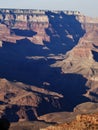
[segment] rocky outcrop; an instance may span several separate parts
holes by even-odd
[[[38,119],[37,118],[41,113],[40,109],[42,109],[41,106],[39,110],[38,112],[38,108],[42,103],[44,106],[46,102],[50,107],[51,109],[55,108],[55,107],[59,109],[59,99],[64,97],[63,96],[63,95],[56,93],[52,91],[48,91],[44,89],[33,86],[29,86],[19,82],[15,83],[12,83],[8,81],[5,79],[0,79],[0,116],[4,115],[5,116],[12,122],[30,120]],[[51,107],[50,103],[51,104],[51,99],[53,102]],[[45,103],[43,104],[43,101]],[[13,115],[13,116],[11,115],[12,113]],[[56,101],[56,105],[55,103]],[[57,103],[58,101],[58,105]]]
[[[78,105],[74,108],[73,112],[58,112],[46,114],[39,117],[38,118],[39,120],[43,120],[48,123],[52,123],[53,122],[57,124],[62,124],[66,122],[67,123],[69,123],[73,121],[78,116],[76,115],[83,114],[89,114],[98,112],[98,103],[88,102],[84,103]]]
[[[19,37],[20,36],[15,35],[14,29],[25,30],[32,30],[36,32],[36,35],[33,37],[28,38],[33,42],[39,44],[43,44],[43,41],[47,41],[48,42],[50,41],[50,37],[47,34],[45,30],[47,29],[50,24],[49,18],[47,14],[48,10],[44,11],[45,10],[35,10],[27,9],[29,10],[21,9],[0,9],[0,20],[1,24],[0,26],[2,33],[6,34],[6,36],[5,38],[3,34],[2,38],[1,36],[0,39],[4,41],[14,42],[15,44],[16,40],[22,39],[23,37]],[[55,10],[50,12],[54,15],[55,14],[61,15],[60,18],[61,19],[63,18],[61,14],[64,13],[66,15],[72,16],[72,15],[76,17],[77,20],[81,23],[82,23],[82,27],[86,30],[88,30],[95,27],[93,26],[98,23],[98,19],[91,18],[83,15],[80,12],[76,11],[66,11],[68,10],[59,11]],[[23,35],[26,37],[28,36]],[[3,27],[3,32],[2,30]]]
[[[56,126],[48,126],[50,127],[39,129],[42,130],[58,130],[56,129],[63,130],[86,130],[84,129],[88,130],[92,129],[90,130],[97,130],[98,128],[98,113],[93,113],[95,114],[89,114],[77,115],[75,120],[70,123],[61,124]]]
[[[6,34],[6,37],[4,37],[4,35],[1,37],[0,38],[2,41],[7,41],[16,43],[16,40],[23,39],[25,37],[27,37],[29,36],[24,35],[24,37],[21,37],[16,35],[15,34],[14,29],[21,30],[32,30],[36,32],[37,33],[36,36],[28,38],[32,41],[32,42],[40,44],[43,44],[43,41],[49,41],[49,38],[45,32],[45,28],[47,28],[49,24],[48,18],[45,14],[45,11],[31,10],[23,10],[19,9],[21,10],[16,9],[18,10],[11,9],[13,10],[9,9],[0,9],[0,20],[2,24],[3,24],[1,29],[2,33]],[[2,29],[3,27],[3,31]]]
[[[84,22],[79,18],[77,18],[81,21],[82,25],[82,26],[85,25],[85,27],[82,27],[86,30],[86,31],[85,35],[81,38],[80,39],[77,45],[70,51],[65,55],[65,59],[63,61],[59,61],[53,65],[51,66],[56,67],[61,67],[62,71],[62,73],[74,73],[81,74],[89,81],[85,84],[87,85],[89,89],[86,94],[85,96],[89,97],[92,101],[98,101],[97,97],[97,83],[98,69],[97,65],[98,66],[97,56],[98,50],[97,45],[98,47],[98,37],[97,39],[98,33],[98,29],[97,25],[98,25],[97,21],[93,19],[91,22],[89,18],[88,20],[87,18],[86,23]],[[95,93],[96,96],[94,96],[94,93]],[[78,17],[80,17],[79,15]],[[92,92],[93,94],[91,94]]]
[[[98,99],[97,87],[98,81],[98,60],[97,56],[98,50],[98,37],[97,39],[98,31],[98,20],[90,18],[81,14],[80,12],[76,11],[53,11],[45,10],[47,11],[39,10],[34,10],[12,9],[0,9],[0,72],[0,92],[0,110],[1,116],[4,112],[11,121],[31,120],[38,119],[42,118],[37,117],[47,113],[59,111],[73,111],[76,106],[84,102],[92,101],[97,103]],[[10,113],[14,114],[12,117]]]
[[[1,26],[3,27],[0,27],[2,32],[2,33],[6,34],[6,36],[2,35],[0,38],[0,40],[5,41],[16,43],[16,40],[19,40],[24,38],[25,36],[26,37],[34,43],[39,44],[44,44],[44,41],[49,42],[50,42],[50,38],[48,34],[47,36],[46,30],[48,27],[49,25],[50,27],[49,18],[47,14],[45,14],[49,11],[48,10],[44,11],[45,10],[33,10],[17,9],[0,9],[0,18]],[[20,37],[18,34],[18,37],[15,33],[15,29],[20,30],[31,30],[36,32],[36,35],[31,37],[29,37],[25,35],[24,36],[24,37]],[[57,14],[61,14],[62,12],[66,15],[76,15],[77,17],[81,16],[81,13],[77,11],[51,11],[51,13]]]

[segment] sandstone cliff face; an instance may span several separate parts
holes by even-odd
[[[38,10],[4,9],[0,9],[0,72],[0,79],[1,77],[0,86],[1,90],[0,99],[0,103],[1,115],[5,113],[11,121],[31,120],[35,119],[39,116],[47,113],[59,111],[72,111],[79,104],[90,101],[97,102],[98,100],[97,86],[98,82],[97,74],[98,70],[98,60],[97,56],[98,50],[98,37],[97,39],[98,31],[98,19],[92,19],[80,14],[80,12],[75,11],[48,11]],[[9,115],[12,111],[13,116]],[[13,119],[10,117],[14,117]]]
[[[36,35],[32,37],[29,38],[31,41],[37,44],[43,44],[43,40],[44,41],[50,42],[50,38],[47,34],[45,30],[46,30],[46,27],[47,29],[50,23],[49,22],[49,18],[46,13],[47,12],[49,11],[37,10],[28,10],[18,9],[20,10],[16,9],[0,9],[0,22],[6,27],[3,27],[2,33],[5,33],[7,35],[6,38],[3,36],[2,35],[1,40],[6,41],[13,42],[17,42],[15,41],[21,39],[24,37],[20,37],[16,35],[11,35],[11,32],[15,33],[14,30],[14,29],[25,30],[32,30],[36,32]],[[76,11],[63,11],[64,14],[73,15],[81,15],[80,12]],[[55,14],[59,14],[62,12],[60,11],[50,11]],[[7,28],[7,32],[6,33],[6,30]],[[8,32],[9,30],[9,34],[7,33]],[[23,36],[26,37],[28,36]]]
[[[14,31],[15,29],[24,30],[32,30],[36,32],[36,36],[32,37],[30,37],[30,40],[35,43],[39,44],[43,44],[43,41],[49,41],[49,38],[45,32],[45,28],[47,28],[49,24],[48,18],[45,14],[45,11],[41,11],[27,10],[28,11],[24,10],[14,10],[0,9],[1,13],[0,11],[0,20],[2,24],[3,22],[3,26],[5,25],[5,27],[2,27],[1,29],[3,28],[2,33],[5,33],[7,35],[6,38],[3,36],[2,35],[1,40],[6,41],[12,42],[16,42],[16,40],[22,39],[27,36],[24,35],[24,37],[20,37],[14,34],[15,33]],[[11,33],[12,31],[13,35],[11,35]],[[9,30],[9,35],[7,32],[8,32]],[[7,31],[6,33],[6,28],[7,30]]]

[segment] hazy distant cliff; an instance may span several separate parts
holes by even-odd
[[[0,9],[0,24],[1,22],[0,29],[0,39],[4,41],[16,42],[16,40],[22,39],[21,35],[25,37],[27,37],[29,36],[29,39],[33,42],[39,44],[43,44],[43,41],[49,41],[50,39],[50,37],[46,34],[45,30],[49,27],[50,24],[48,15],[46,14],[50,11],[37,10],[33,10],[17,9]],[[75,11],[51,11],[52,15],[52,16],[50,17],[54,17],[53,14],[58,15],[58,19],[62,19],[63,17],[59,15],[62,15],[62,12],[65,15],[75,16],[77,20],[81,22],[83,25],[83,27],[91,28],[91,26],[89,26],[93,23],[94,24],[98,23],[98,19],[93,19],[85,16],[80,13],[81,12]],[[30,30],[35,31],[31,33],[31,35],[30,36],[29,34],[25,36],[24,34],[25,34],[23,30]],[[36,32],[36,35],[34,36],[33,37],[34,32]],[[18,32],[20,32],[20,37],[18,33]],[[30,33],[30,31],[27,32]],[[6,36],[4,35],[5,33],[6,35]],[[14,35],[15,33],[17,35]],[[12,33],[13,35],[11,35]]]
[[[2,19],[6,21],[7,20],[13,20],[20,21],[24,21],[28,22],[26,21],[39,22],[48,22],[48,19],[46,15],[45,16],[45,12],[49,11],[48,10],[44,11],[45,10],[36,10],[26,9],[28,10],[24,9],[0,9],[0,17],[1,21]],[[63,12],[68,15],[81,15],[80,12],[76,11],[54,11],[56,10],[50,12],[61,14],[59,13]]]

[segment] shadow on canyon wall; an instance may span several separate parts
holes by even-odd
[[[61,108],[54,108],[48,103],[44,101],[46,100],[42,100],[41,104],[39,104],[38,112],[39,114],[40,115],[51,112],[60,111],[72,111],[75,106],[83,102],[89,101],[90,100],[85,97],[82,95],[86,93],[87,87],[84,85],[86,84],[86,80],[83,76],[75,74],[62,74],[60,68],[53,68],[50,66],[51,64],[56,62],[56,60],[54,59],[46,59],[45,55],[48,55],[49,52],[47,50],[43,50],[43,46],[32,44],[29,40],[25,39],[19,41],[17,41],[17,44],[7,43],[4,42],[2,47],[0,49],[0,76],[1,78],[5,78],[10,81],[17,82],[22,82],[26,84],[30,84],[39,87],[44,88],[48,90],[54,91],[60,93],[64,95],[64,98],[60,100],[61,104]],[[33,59],[32,56],[39,56],[39,55],[43,56],[42,58],[38,59]],[[49,84],[49,85],[44,84],[45,82]]]
[[[92,51],[93,57],[96,62],[98,62],[98,52],[94,51]]]
[[[50,43],[44,42],[53,53],[57,54],[62,53],[60,54],[65,54],[65,53],[73,48],[78,42],[80,38],[84,35],[85,31],[85,30],[82,29],[81,24],[77,19],[76,21],[76,16],[72,15],[67,15],[63,13],[65,12],[58,13],[54,13],[50,11],[46,12],[46,14],[48,16],[49,22],[49,26],[46,30],[46,32],[50,37]]]
[[[15,105],[14,104],[12,108],[6,108],[5,112],[6,118],[8,118],[10,122],[15,122],[19,120],[19,118],[17,114],[16,114],[19,109],[19,106]]]
[[[21,109],[20,106],[14,105],[11,107],[6,107],[5,111],[5,115],[4,116],[9,119],[10,122],[15,122],[19,121],[19,115],[18,117],[17,112]],[[27,118],[27,120],[32,121],[32,120],[36,120],[36,118],[33,111],[31,106],[23,106],[22,110],[23,109],[25,109],[25,111],[23,110],[21,114],[22,115],[22,119],[24,119],[24,115],[28,115],[26,116]]]
[[[27,39],[18,40],[16,44],[6,42],[2,42],[4,43],[0,49],[0,76],[1,78],[5,78],[10,81],[17,82],[22,82],[26,84],[32,85],[43,88],[63,94],[64,98],[59,101],[61,105],[61,108],[57,108],[50,105],[50,102],[45,102],[44,98],[37,109],[38,113],[38,115],[40,115],[52,112],[61,111],[72,111],[75,106],[83,102],[89,101],[90,100],[82,95],[86,93],[87,87],[85,86],[86,82],[86,80],[83,76],[75,74],[62,74],[60,68],[52,68],[50,65],[56,62],[56,59],[47,57],[51,54],[57,55],[56,56],[60,54],[65,54],[75,46],[76,46],[80,38],[84,35],[85,31],[81,28],[81,24],[76,20],[75,16],[69,16],[65,15],[62,11],[60,14],[56,14],[51,12],[46,12],[47,17],[48,16],[50,24],[48,28],[47,27],[46,32],[50,37],[50,42],[43,41],[45,45],[38,45],[34,44]],[[11,116],[9,113],[12,113],[9,111],[13,111],[13,115],[15,116],[15,121],[17,121],[19,116],[15,115],[19,108],[19,106],[13,106],[13,108],[6,109],[6,115]],[[24,36],[29,36],[29,34],[30,33],[26,34],[28,32],[23,32],[20,34],[20,30],[16,30],[15,34]],[[31,121],[33,116],[29,110],[30,114],[27,111],[28,117]],[[51,96],[50,98],[49,96],[51,103],[53,103]],[[33,35],[37,35],[33,32],[30,36]],[[37,56],[41,58],[37,58],[34,56]],[[44,49],[45,46],[48,49]],[[13,121],[13,118],[9,120]],[[48,83],[48,85],[46,84],[44,83]]]
[[[11,33],[19,36],[31,37],[37,34],[37,33],[31,30],[27,30],[17,29],[11,29]]]
[[[52,111],[54,112],[59,110],[60,111],[73,111],[74,107],[79,104],[81,103],[90,101],[89,99],[82,95],[86,93],[87,89],[88,89],[86,85],[85,85],[87,81],[83,76],[76,74],[61,74],[59,70],[56,70],[56,73],[52,74],[51,72],[51,77],[48,77],[46,81],[50,83],[50,86],[46,87],[46,89],[60,93],[65,97],[63,98],[59,101],[59,102],[61,106],[62,107],[58,109],[58,108],[55,109],[51,108],[51,106],[46,102],[45,101],[43,105],[43,103],[39,105],[37,112],[38,110],[39,112],[39,116],[41,112],[42,113],[45,114],[45,112],[50,113]],[[44,106],[46,107],[41,107]]]

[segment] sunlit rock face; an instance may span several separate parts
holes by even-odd
[[[6,35],[7,33],[7,36],[5,37],[3,37],[0,39],[11,42],[16,42],[16,40],[19,40],[25,37],[29,37],[29,39],[33,42],[37,44],[43,44],[43,40],[48,41],[49,41],[49,37],[48,36],[45,32],[45,28],[47,28],[49,23],[48,21],[48,17],[45,15],[45,11],[29,10],[16,10],[12,9],[14,10],[1,9],[0,12],[0,19],[2,28],[1,28],[2,34],[4,31]],[[2,29],[3,29],[5,30],[2,31]],[[33,35],[36,34],[36,36]],[[9,30],[9,35],[8,33]]]
[[[59,125],[52,126],[52,125],[45,128],[39,129],[42,130],[58,130],[56,129],[63,130],[67,130],[67,129],[71,130],[75,129],[74,130],[82,129],[81,130],[87,129],[91,129],[92,130],[92,129],[97,130],[98,128],[98,113],[95,113],[91,114],[86,114],[78,115],[77,114],[76,119],[69,123],[57,124]]]
[[[46,13],[50,11],[36,10],[32,10],[16,9],[0,9],[0,16],[1,28],[2,34],[5,33],[6,35],[5,37],[0,34],[1,36],[1,40],[6,41],[12,42],[16,42],[16,40],[19,40],[23,38],[22,36],[27,37],[33,42],[37,44],[43,44],[43,41],[47,41],[48,42],[50,41],[50,37],[47,35],[46,30],[49,26],[50,24],[48,15]],[[64,14],[73,15],[80,15],[80,12],[76,11],[63,11]],[[60,17],[60,19],[62,19],[62,15],[60,16],[61,11],[51,11],[52,15],[57,14],[57,16],[59,19],[58,14]],[[28,34],[29,32],[30,34],[30,35]],[[34,35],[35,34],[37,35]]]
[[[13,122],[17,121],[32,120],[39,119],[39,116],[49,113],[53,112],[68,111],[73,111],[76,106],[82,103],[90,101],[94,102],[98,102],[98,92],[97,94],[98,86],[97,88],[98,80],[98,45],[98,19],[93,19],[83,15],[77,11],[53,11],[45,10],[47,11],[38,10],[12,9],[0,9],[0,94],[0,115],[5,115]],[[11,111],[13,116],[10,115]]]

